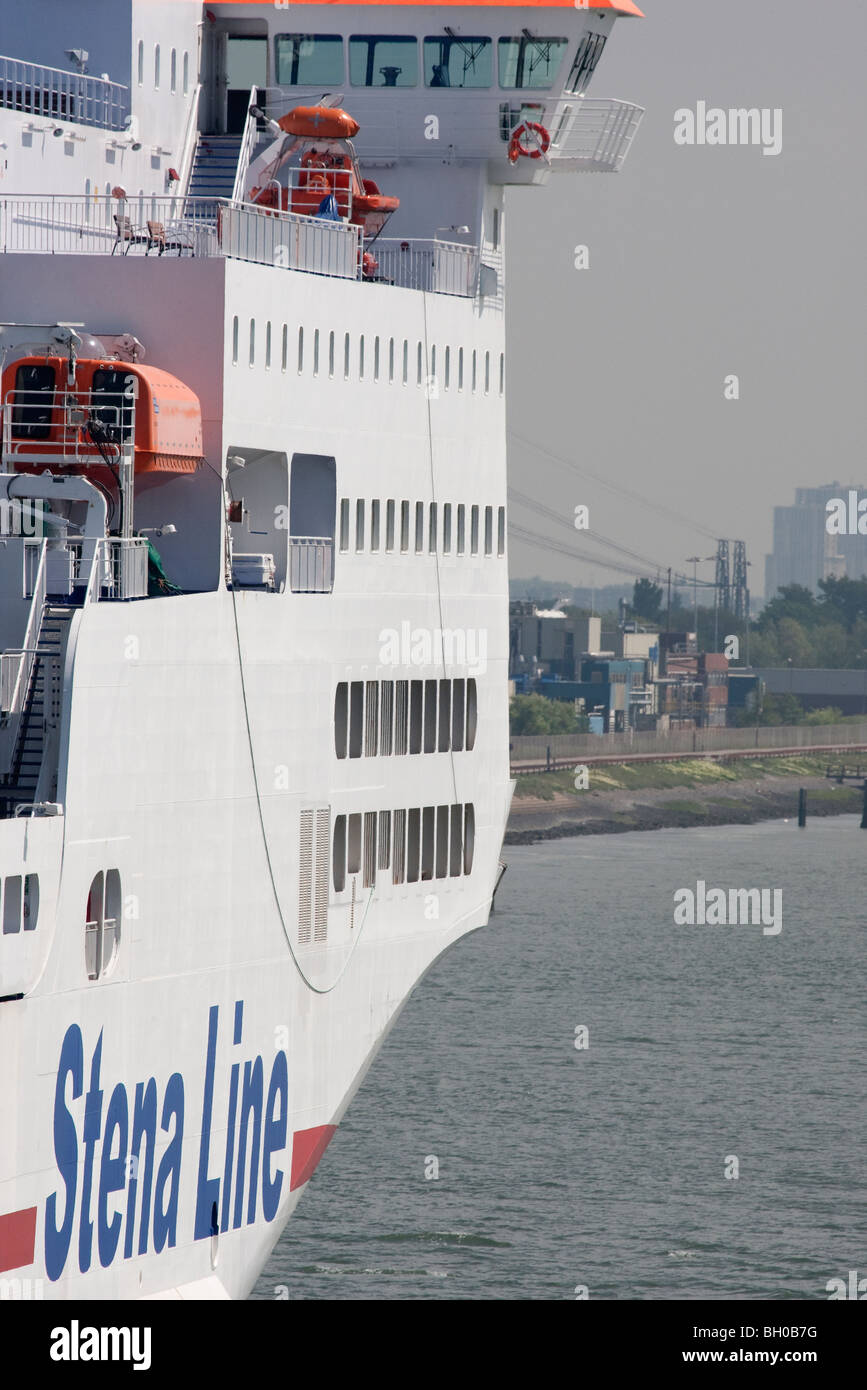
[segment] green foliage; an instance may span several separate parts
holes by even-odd
[[[663,594],[663,589],[645,577],[636,581],[634,585],[631,610],[636,617],[652,623],[660,622]]]
[[[588,723],[585,715],[579,722],[572,702],[552,700],[538,694],[513,696],[510,707],[510,732],[513,736],[543,734],[570,734],[586,730]]]
[[[826,707],[813,710],[807,713],[801,721],[804,725],[817,726],[835,724],[841,721],[843,717],[842,711],[835,707]]]

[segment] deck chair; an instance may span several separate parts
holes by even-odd
[[[193,251],[192,243],[188,239],[184,239],[184,234],[175,229],[167,235],[163,222],[147,221],[147,237],[146,256],[154,246],[158,249],[158,255],[162,256],[166,250],[176,250],[179,257],[185,250]]]
[[[147,236],[136,231],[132,224],[129,216],[121,215],[115,215],[113,219],[116,225],[116,237],[111,254],[113,255],[119,246],[123,247],[122,254],[126,255],[133,244],[142,244],[147,242]]]

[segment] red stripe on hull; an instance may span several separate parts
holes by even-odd
[[[34,1259],[37,1208],[35,1207],[0,1216],[0,1272],[21,1268],[31,1265]]]
[[[309,1180],[335,1132],[337,1127],[333,1125],[324,1125],[301,1131],[294,1132],[293,1144],[290,1191],[300,1187]]]

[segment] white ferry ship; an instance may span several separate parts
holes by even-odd
[[[634,105],[587,94],[616,19],[640,14],[632,0],[531,4],[197,3],[193,0],[1,0],[0,116],[0,1275],[7,1298],[245,1298],[415,982],[448,945],[488,920],[509,804],[504,285],[505,189],[569,172],[620,170],[642,114]]]

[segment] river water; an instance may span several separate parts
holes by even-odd
[[[591,1299],[828,1299],[827,1282],[855,1270],[867,1277],[867,1225],[863,1200],[865,1124],[865,857],[867,833],[849,816],[816,821],[800,832],[794,822],[578,838],[507,849],[508,868],[490,925],[452,948],[421,983],[378,1057],[252,1295],[256,1299],[574,1299],[585,1287]],[[781,889],[783,930],[771,936],[759,925],[674,925],[674,894],[702,879],[710,887]]]

